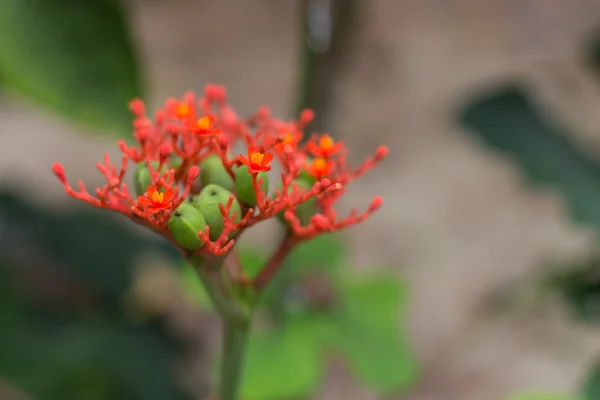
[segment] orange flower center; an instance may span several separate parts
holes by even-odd
[[[281,143],[282,145],[286,145],[292,143],[293,139],[293,135],[291,133],[287,132],[283,138],[282,140],[281,138]]]
[[[211,128],[212,124],[212,120],[210,117],[206,116],[201,118],[197,121],[197,127],[203,130],[207,130]]]
[[[190,109],[189,104],[185,103],[181,103],[177,106],[176,111],[176,113],[179,118],[184,118],[188,116],[189,116],[191,110]]]
[[[263,153],[255,152],[250,155],[250,162],[253,164],[258,165],[262,165],[263,157],[264,159],[264,155]]]
[[[327,163],[325,159],[321,158],[318,158],[314,159],[312,165],[315,172],[316,173],[320,173],[318,174],[325,172],[327,169]]]
[[[156,191],[151,194],[151,198],[152,202],[157,203],[163,203],[164,199],[164,193]]]
[[[331,149],[333,146],[334,142],[332,138],[328,135],[322,135],[319,140],[319,146],[322,150],[326,151]]]

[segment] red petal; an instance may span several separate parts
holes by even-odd
[[[265,154],[263,159],[261,163],[261,165],[265,166],[269,164],[272,160],[274,156],[274,154],[272,153],[268,153],[266,154]]]
[[[329,152],[331,154],[337,153],[338,152],[344,147],[344,143],[342,142],[337,142],[331,149]]]
[[[248,159],[242,155],[240,153],[239,157],[241,162],[247,166],[251,167],[250,166],[250,164]]]
[[[162,210],[162,208],[154,207],[152,207],[148,209],[148,212],[151,214],[156,214]]]
[[[151,197],[152,197],[153,193],[156,193],[157,191],[156,187],[154,186],[149,186],[147,190],[148,196]]]
[[[163,196],[163,203],[167,203],[171,201],[172,198],[174,193],[173,189],[169,188],[167,188],[164,193]]]
[[[153,203],[152,202],[149,198],[141,196],[141,197],[138,198],[137,202],[142,205],[145,206],[149,206]]]
[[[307,143],[307,147],[308,151],[312,153],[313,155],[317,156],[321,155],[321,151],[320,147],[315,144],[313,141]]]

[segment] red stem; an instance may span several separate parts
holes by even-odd
[[[296,244],[299,242],[299,238],[288,234],[281,243],[278,249],[271,257],[255,279],[254,284],[255,289],[260,292],[266,287],[275,275],[281,266],[285,258]]]

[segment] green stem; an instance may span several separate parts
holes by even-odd
[[[241,383],[246,345],[251,323],[251,309],[234,297],[230,285],[227,281],[227,274],[223,273],[223,258],[206,259],[200,256],[192,256],[189,260],[194,267],[211,301],[223,323],[222,363],[220,376],[219,393],[219,400],[238,400]]]
[[[237,321],[229,322],[225,321],[223,337],[223,356],[221,370],[220,395],[219,400],[238,400],[240,387],[241,386],[245,352],[250,326],[250,318],[246,321]]]

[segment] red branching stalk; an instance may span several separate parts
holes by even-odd
[[[197,233],[205,245],[194,253],[224,257],[242,232],[255,224],[283,213],[288,224],[289,236],[253,284],[262,288],[271,278],[283,258],[296,243],[310,239],[324,232],[333,232],[364,221],[382,205],[382,198],[375,197],[366,211],[359,213],[356,209],[343,219],[337,216],[335,206],[348,184],[381,162],[389,152],[386,146],[379,147],[373,157],[368,158],[356,169],[351,168],[347,162],[348,151],[343,142],[335,142],[330,136],[313,134],[306,144],[302,144],[303,132],[314,116],[311,110],[304,110],[296,121],[283,121],[273,117],[267,107],[262,107],[253,115],[245,119],[240,118],[227,101],[227,93],[224,87],[217,85],[208,85],[200,99],[191,92],[185,93],[181,99],[169,98],[162,108],[149,117],[143,102],[137,99],[130,102],[130,108],[133,114],[133,136],[137,145],[130,146],[121,140],[117,144],[123,154],[120,165],[111,164],[108,154],[96,167],[106,179],[105,184],[90,193],[80,181],[77,191],[68,183],[62,164],[53,164],[54,172],[62,183],[68,195],[97,207],[116,211],[156,231],[173,241],[167,224],[176,209],[198,191],[199,164],[212,155],[218,155],[227,173],[235,181],[235,168],[247,164],[257,201],[256,207],[243,209],[244,216],[236,223],[237,216],[230,212],[235,199],[232,195],[227,203],[219,205],[224,223],[223,231],[216,240],[210,241],[208,225]],[[147,165],[150,178],[148,190],[138,198],[132,195],[124,181],[130,163]],[[279,162],[282,168],[280,186],[272,196],[262,191],[262,179],[257,173],[271,170],[271,160]],[[306,225],[302,225],[296,213],[296,207],[315,197],[318,207]],[[228,155],[237,142],[243,143],[249,150],[248,155]],[[295,183],[299,179],[306,179],[306,174],[312,174],[313,183],[311,189],[304,189]]]

